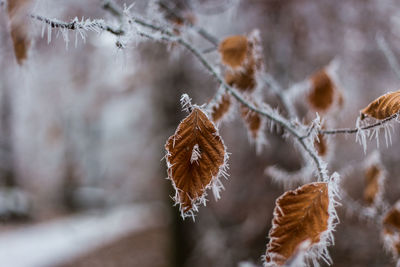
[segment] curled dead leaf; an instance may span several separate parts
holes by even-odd
[[[311,81],[311,90],[308,96],[308,101],[313,109],[319,112],[323,113],[329,110],[333,103],[334,103],[335,91],[336,90],[335,85],[333,81],[324,68],[314,74],[310,79]]]
[[[229,111],[232,105],[232,101],[231,96],[227,93],[225,93],[217,103],[212,107],[211,116],[213,121],[216,122],[217,122],[224,118],[224,117]]]
[[[260,131],[262,127],[262,120],[261,116],[257,113],[251,110],[247,107],[243,105],[240,106],[241,116],[242,118],[246,124],[251,135],[253,139],[257,139],[259,137]]]
[[[372,205],[375,201],[378,194],[380,190],[380,179],[382,179],[382,171],[379,167],[378,165],[371,165],[366,171],[365,175],[366,187],[365,186],[363,197],[364,195],[364,199],[368,205]]]
[[[238,35],[234,35],[236,36],[231,36],[226,38],[220,43],[219,47],[219,51],[221,55],[223,63],[228,66],[232,68],[236,68],[242,66],[246,59],[248,51],[248,42],[246,36]]]
[[[197,210],[197,205],[205,202],[205,193],[206,189],[214,185],[219,186],[218,178],[225,163],[226,157],[225,146],[214,125],[200,108],[195,107],[191,112],[179,125],[175,133],[168,140],[165,146],[167,152],[166,159],[168,167],[168,176],[171,180],[176,191],[175,200],[180,205],[180,209],[183,216],[193,214],[193,211]]]
[[[20,66],[26,60],[31,41],[29,37],[28,30],[28,24],[27,20],[28,8],[31,0],[13,0],[8,2],[8,14],[10,21],[10,30],[14,48],[14,52],[18,63]]]
[[[225,79],[226,83],[244,92],[253,92],[257,87],[257,74],[263,70],[263,63],[261,42],[258,30],[253,30],[247,37],[239,35],[229,37],[222,41],[219,48],[223,63],[228,67],[225,74]]]
[[[323,134],[318,134],[317,138],[314,141],[314,146],[316,149],[319,156],[323,157],[327,155],[328,150],[328,146],[326,138]]]
[[[400,202],[398,201],[387,213],[383,219],[383,227],[382,232],[383,240],[385,245],[392,253],[397,259],[400,254]]]
[[[328,230],[330,214],[329,211],[329,197],[328,184],[321,182],[319,183],[312,183],[304,185],[295,190],[288,191],[277,199],[274,211],[274,216],[272,224],[272,228],[269,233],[270,240],[267,246],[266,255],[266,262],[268,266],[283,266],[287,260],[293,257],[300,244],[304,244],[305,241],[309,240],[307,250],[321,241],[321,235]]]
[[[371,117],[381,120],[389,117],[399,112],[400,110],[400,91],[395,91],[397,92],[391,92],[381,96],[375,100],[370,103],[367,107],[362,110],[361,111],[361,119],[363,119],[368,116]]]
[[[238,89],[242,91],[252,91],[256,86],[256,81],[255,74],[254,65],[248,65],[244,70],[232,71],[228,70],[225,75],[225,80],[227,84]]]

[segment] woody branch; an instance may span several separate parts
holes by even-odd
[[[279,125],[296,140],[300,146],[310,157],[314,163],[318,172],[320,179],[324,180],[328,179],[324,171],[322,159],[318,156],[311,142],[304,138],[303,129],[307,128],[301,124],[294,125],[287,119],[282,116],[278,113],[273,111],[265,102],[262,107],[257,107],[243,98],[239,92],[225,82],[224,78],[217,72],[215,68],[194,45],[169,29],[135,16],[130,15],[127,19],[127,23],[138,25],[149,30],[149,32],[141,31],[138,32],[141,36],[161,41],[165,41],[179,44],[193,54],[199,61],[210,73],[222,87],[240,103],[252,111],[262,116]],[[84,29],[73,21],[69,23],[32,14],[31,17],[44,23],[54,28],[58,28],[71,30]],[[117,17],[121,18],[125,15],[121,8],[111,1],[104,1],[103,8],[107,10]],[[118,36],[126,34],[123,30],[116,30],[103,21],[94,21],[94,26]],[[265,81],[270,83],[275,92],[280,92],[280,89],[274,79],[269,75]],[[158,37],[154,36],[154,32],[159,33]],[[287,101],[281,101],[287,105]],[[280,93],[277,95],[284,96]]]

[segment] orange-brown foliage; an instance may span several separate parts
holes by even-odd
[[[219,51],[221,55],[223,63],[228,66],[232,68],[236,68],[242,66],[245,61],[247,55],[248,49],[248,45],[247,36],[237,35],[235,36],[231,36],[226,38],[220,43],[219,47]]]
[[[243,70],[245,71],[227,71],[225,76],[225,80],[227,84],[241,90],[242,91],[249,91],[253,90],[256,86],[256,82],[255,75],[254,65],[249,65]]]
[[[399,112],[400,110],[400,91],[395,91],[397,92],[391,92],[379,97],[379,98],[370,103],[367,107],[362,110],[361,111],[361,119],[363,119],[367,116],[369,116],[378,119],[384,119],[389,117]]]
[[[220,121],[228,112],[230,110],[232,103],[231,96],[227,93],[225,93],[221,98],[217,104],[212,107],[212,109],[211,116],[213,121],[216,122]]]
[[[31,41],[28,35],[27,22],[27,11],[30,0],[13,0],[8,2],[8,13],[10,20],[10,26],[11,36],[13,41],[14,51],[18,64],[22,64],[27,57],[28,50],[30,46]]]
[[[379,181],[381,174],[381,170],[377,165],[373,165],[366,170],[365,176],[366,186],[364,190],[364,200],[370,205],[372,205],[375,201],[376,197],[379,192]]]
[[[228,66],[225,75],[225,79],[226,83],[242,91],[251,92],[257,87],[256,74],[263,69],[262,54],[262,49],[257,31],[253,31],[248,37],[244,36],[232,36],[228,37],[221,42],[219,49],[222,59],[222,63]]]
[[[391,249],[393,254],[397,257],[400,253],[400,241],[399,237],[400,231],[400,212],[395,205],[386,215],[383,220],[383,235],[385,236],[384,240],[387,246]]]
[[[177,190],[177,200],[180,204],[181,210],[186,213],[191,210],[193,206],[203,195],[206,188],[219,173],[220,167],[224,164],[225,154],[225,148],[221,138],[217,135],[217,131],[214,125],[208,118],[203,111],[198,108],[194,108],[192,112],[180,123],[174,135],[169,138],[165,146],[167,151],[168,171],[169,178],[172,180]],[[197,148],[198,155],[193,161],[193,156]]]
[[[332,80],[325,70],[323,69],[314,74],[311,78],[312,87],[310,92],[308,96],[308,100],[312,108],[320,112],[326,112],[330,108],[334,101],[335,88],[334,84]]]
[[[253,111],[252,111],[247,107],[241,104],[240,108],[241,112],[241,116],[246,123],[247,126],[253,138],[255,139],[259,136],[259,132],[261,128],[262,124],[262,120],[259,114]]]
[[[293,256],[298,246],[306,240],[310,240],[310,246],[319,242],[322,233],[328,229],[329,211],[328,213],[329,201],[328,187],[327,183],[313,183],[302,186],[295,190],[287,192],[277,199],[274,213],[273,226],[269,234],[270,241],[267,246],[266,257],[266,261],[275,263],[278,266],[282,266],[287,260]]]
[[[318,139],[315,139],[314,144],[315,147],[317,151],[319,156],[323,157],[327,155],[328,149],[328,147],[326,139],[324,135],[322,134],[318,134]]]

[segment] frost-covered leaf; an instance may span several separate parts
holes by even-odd
[[[400,91],[395,91],[397,92],[391,92],[381,96],[375,100],[370,103],[367,107],[362,110],[361,111],[361,119],[363,119],[367,116],[372,117],[378,119],[384,119],[389,117],[399,112],[400,110]]]
[[[383,219],[383,224],[382,235],[385,247],[398,259],[400,254],[400,201],[398,201],[387,213]]]
[[[306,184],[292,191],[288,191],[277,199],[273,217],[272,228],[269,233],[270,240],[267,246],[265,261],[265,266],[282,266],[287,260],[292,258],[301,244],[308,243],[306,250],[309,252],[315,248],[317,249],[314,256],[318,257],[322,254],[321,250],[326,252],[327,239],[332,229],[332,224],[334,215],[333,206],[333,197],[329,189],[330,184],[323,182]]]
[[[326,138],[323,134],[318,134],[316,139],[314,141],[314,146],[316,149],[319,156],[324,157],[327,155],[328,151],[328,146]]]
[[[240,104],[240,113],[248,131],[248,136],[250,142],[255,144],[257,153],[261,153],[263,145],[265,145],[266,141],[265,135],[266,121],[261,115],[251,110],[246,106]],[[259,105],[253,101],[255,100],[249,100],[255,107]]]
[[[310,79],[311,81],[311,90],[308,96],[308,101],[311,107],[315,110],[322,113],[328,111],[334,102],[335,100],[335,92],[336,90],[335,85],[332,79],[325,69],[322,69],[314,74]]]
[[[243,105],[240,105],[241,116],[245,122],[252,138],[257,139],[260,133],[260,131],[262,127],[262,120],[261,116],[257,113],[251,110],[247,107]]]
[[[366,170],[365,177],[366,186],[364,190],[364,199],[368,205],[370,205],[374,204],[379,194],[382,190],[382,182],[383,176],[382,171],[379,165],[376,164],[371,166]]]
[[[386,170],[381,162],[380,153],[377,151],[375,151],[369,155],[364,164],[365,168],[365,185],[364,189],[363,198],[370,208],[375,208],[381,204],[382,204],[384,191],[384,183],[386,175]]]
[[[212,120],[215,122],[217,122],[223,119],[229,112],[232,106],[232,101],[231,97],[228,93],[224,93],[226,94],[223,94],[217,103],[212,106],[211,113]]]
[[[218,179],[224,167],[227,157],[224,144],[215,126],[200,108],[194,107],[190,114],[180,123],[174,135],[169,138],[165,146],[167,153],[166,157],[168,168],[168,176],[171,180],[176,191],[175,200],[180,206],[182,216],[193,215],[193,211],[197,211],[197,204],[205,204],[206,189],[213,187],[214,194],[217,199],[219,190],[222,186]]]
[[[29,37],[28,30],[28,16],[28,8],[31,0],[12,0],[8,2],[8,14],[10,21],[10,30],[13,43],[14,51],[18,64],[21,65],[26,60],[31,41]]]
[[[246,66],[244,70],[238,71],[228,70],[225,75],[225,80],[227,84],[236,88],[242,91],[249,91],[253,90],[256,86],[257,85],[255,75],[255,64]]]
[[[238,35],[234,35],[236,36],[231,36],[226,38],[220,43],[219,47],[219,51],[221,55],[222,61],[224,64],[232,68],[236,68],[242,66],[246,60],[248,49],[248,42],[246,36]]]
[[[225,39],[220,45],[219,49],[222,59],[222,63],[228,67],[225,74],[225,79],[226,83],[242,91],[253,92],[257,87],[258,73],[262,72],[264,64],[263,63],[263,59],[261,42],[258,30],[254,30],[247,36],[232,36]]]

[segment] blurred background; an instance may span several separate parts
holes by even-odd
[[[107,32],[98,34],[89,32],[84,43],[79,36],[75,47],[75,33],[71,32],[68,50],[62,36],[53,30],[52,40],[48,44],[47,27],[42,39],[42,23],[31,21],[29,26],[33,41],[27,60],[21,67],[15,59],[6,8],[3,0],[0,16],[0,266],[133,266],[150,267],[245,266],[245,262],[261,266],[261,257],[265,252],[275,201],[286,189],[264,174],[265,167],[276,165],[289,171],[297,171],[302,164],[299,152],[293,150],[293,143],[282,138],[281,130],[266,134],[267,144],[259,156],[248,139],[246,127],[238,116],[218,126],[229,153],[229,179],[223,181],[225,188],[218,203],[212,197],[205,207],[201,207],[194,222],[190,219],[182,220],[178,209],[170,198],[174,193],[166,171],[164,143],[186,115],[179,103],[180,96],[187,92],[197,104],[207,103],[217,89],[216,83],[191,54],[181,48],[134,38],[121,50],[115,45],[119,38]],[[377,35],[383,36],[396,57],[400,57],[400,9],[396,0],[246,0],[174,0],[166,2],[178,12],[189,15],[193,22],[222,40],[225,36],[248,33],[255,28],[260,29],[266,70],[285,88],[302,81],[337,58],[340,63],[338,75],[345,102],[343,109],[335,118],[336,127],[354,127],[360,109],[377,97],[389,91],[398,90],[399,78],[390,66],[377,42]],[[334,266],[395,266],[392,256],[383,249],[379,226],[347,213],[344,204],[339,209],[340,222],[335,233],[335,246],[329,248]],[[353,135],[330,137],[332,153],[328,167],[330,171],[352,170],[342,177],[348,194],[361,204],[364,185],[364,170],[358,166],[367,157]],[[103,8],[100,0],[36,0],[31,12],[48,17],[68,21],[75,17],[102,18],[109,23],[117,23],[116,19]],[[400,197],[399,126],[394,124],[393,144],[387,148],[381,140],[380,154],[387,171],[385,198],[392,204]],[[132,9],[152,19],[164,16],[163,10],[154,9],[146,0],[136,0]],[[279,108],[280,103],[266,86],[262,91],[266,103]],[[188,37],[203,50],[210,45],[191,32]],[[219,64],[219,54],[214,50],[206,54],[211,63]],[[367,155],[376,149],[376,141],[370,141]]]

